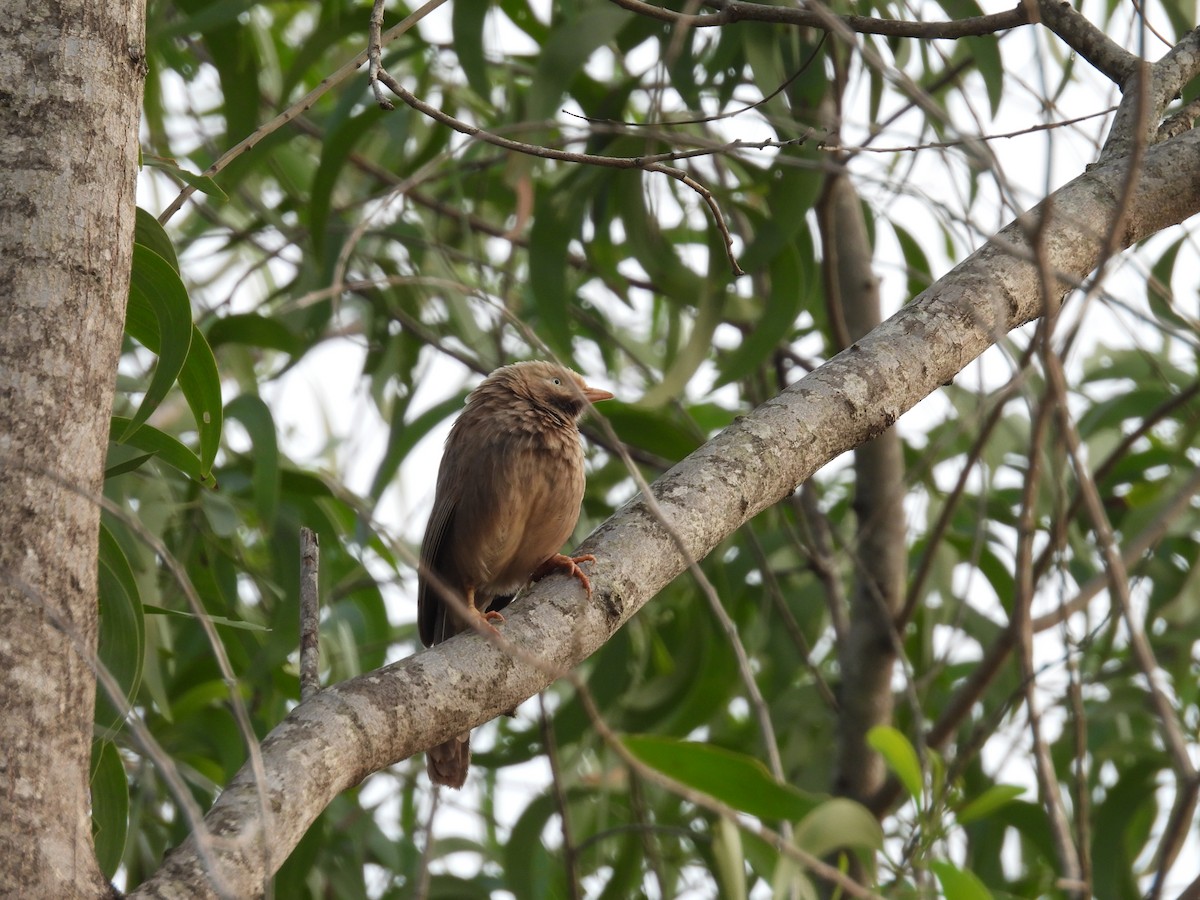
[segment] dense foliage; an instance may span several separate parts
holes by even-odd
[[[297,701],[298,528],[321,535],[323,680],[339,681],[416,650],[413,556],[428,507],[439,440],[475,377],[506,361],[556,355],[620,396],[601,410],[647,481],[849,343],[844,314],[824,287],[835,237],[821,222],[827,180],[846,171],[861,198],[886,315],[1098,154],[1117,90],[1040,24],[942,42],[755,21],[692,29],[607,1],[449,3],[384,47],[382,65],[411,93],[449,116],[525,145],[593,156],[662,159],[711,193],[713,204],[672,172],[530,156],[467,137],[404,104],[380,110],[362,68],[320,86],[366,45],[370,9],[353,3],[151,0],[148,21],[141,219],[104,514],[101,654],[138,715],[122,725],[109,702],[99,705],[94,784],[101,861],[128,887],[144,880],[245,760],[247,731],[261,739]],[[703,566],[747,654],[762,704],[748,690],[729,637],[693,578],[680,577],[581,669],[602,719],[641,761],[780,829],[817,856],[850,845],[866,863],[865,882],[892,896],[1043,896],[1068,891],[1052,816],[1062,812],[1092,893],[1136,897],[1170,869],[1176,842],[1192,827],[1197,783],[1182,784],[1169,752],[1172,727],[1194,752],[1198,724],[1196,438],[1199,421],[1195,276],[1195,235],[1181,228],[1119,259],[1069,297],[1051,335],[1032,327],[1004,338],[976,367],[900,424],[908,578],[898,628],[895,727],[870,732],[894,776],[864,804],[832,801],[847,597],[872,563],[855,550],[872,510],[856,500],[854,468],[837,464],[730,538]],[[433,798],[419,757],[373,777],[328,808],[278,875],[276,896],[608,897],[763,896],[804,880],[767,843],[650,781],[615,755],[573,688],[558,686],[477,734],[473,778],[463,793]],[[1127,622],[1106,583],[1103,549],[1054,406],[1070,408],[1084,459],[1128,566],[1132,605]],[[594,424],[581,536],[635,490],[614,444]],[[937,21],[981,15],[974,2],[831,5],[832,13]],[[1142,10],[1170,44],[1194,26],[1195,9],[1172,1]],[[1130,9],[1095,4],[1082,10],[1121,43],[1144,27]],[[1016,597],[1032,600],[1032,655],[1021,653]],[[1056,399],[1043,338],[1065,362],[1069,395]],[[200,192],[157,223],[185,182]],[[1055,802],[1033,775],[1043,750]],[[979,137],[1050,126],[1005,143]],[[767,772],[773,740],[785,788]],[[1185,854],[1168,885],[1195,874]],[[691,15],[724,6],[667,2]],[[198,175],[249,138],[210,178]]]

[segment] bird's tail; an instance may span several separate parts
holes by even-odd
[[[468,772],[470,759],[469,732],[427,750],[427,772],[432,782],[458,789],[463,786]]]

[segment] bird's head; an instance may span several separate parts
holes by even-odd
[[[509,391],[539,408],[574,421],[584,412],[588,404],[613,398],[613,394],[607,391],[590,387],[582,377],[568,368],[546,361],[527,361],[509,365],[496,370],[480,386],[481,390],[490,384],[494,387]]]

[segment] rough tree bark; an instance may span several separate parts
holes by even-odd
[[[111,891],[94,861],[88,783],[95,681],[87,659],[94,655],[97,623],[96,580],[100,491],[131,260],[144,25],[142,0],[66,0],[51,4],[19,0],[7,5],[0,24],[0,810],[0,896],[60,898],[103,896]]]
[[[263,742],[265,805],[249,768],[244,768],[219,797],[201,829],[168,856],[159,872],[132,895],[136,897],[217,897],[207,867],[215,866],[224,889],[235,896],[252,896],[283,861],[319,813],[340,792],[376,771],[513,708],[587,657],[693,559],[700,559],[749,518],[786,496],[826,462],[882,432],[921,399],[952,378],[1002,335],[1042,314],[1043,287],[1027,235],[1044,219],[1043,258],[1060,279],[1062,293],[1092,271],[1111,248],[1122,249],[1200,212],[1200,131],[1192,131],[1150,148],[1140,161],[1140,175],[1126,205],[1121,202],[1131,159],[1119,159],[1086,172],[1009,226],[892,318],[807,377],[727,429],[657,481],[652,489],[666,525],[639,496],[619,511],[579,548],[598,557],[592,568],[593,601],[583,602],[575,586],[555,577],[540,583],[511,613],[503,630],[507,648],[468,634],[395,664],[325,690],[295,709]],[[262,822],[262,808],[271,809],[271,822]],[[1109,225],[1120,219],[1110,241]]]

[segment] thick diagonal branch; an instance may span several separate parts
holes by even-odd
[[[742,523],[786,496],[824,464],[883,431],[918,401],[946,383],[1006,332],[1037,317],[1043,308],[1042,284],[1028,244],[1029,221],[1012,223],[896,315],[795,385],[728,428],[658,480],[653,488],[659,506],[687,553],[639,497],[629,502],[585,542],[580,551],[594,554],[592,602],[558,578],[542,582],[515,608],[504,629],[506,639],[543,659],[541,666],[513,657],[473,635],[464,635],[401,662],[329,688],[297,707],[262,743],[273,830],[262,836],[259,795],[248,767],[223,792],[206,818],[226,880],[242,896],[251,896],[263,883],[261,840],[266,838],[272,868],[279,867],[317,816],[338,793],[372,773],[490,719],[543,689],[557,672],[571,668],[589,656],[687,565],[687,556],[702,558]],[[1081,175],[1022,218],[1036,222],[1045,216],[1042,257],[1063,288],[1089,274],[1104,252],[1109,222],[1127,175],[1120,160]],[[1122,249],[1200,212],[1200,132],[1193,131],[1148,149],[1117,239]],[[214,897],[190,840],[171,854],[153,879],[134,892],[135,897]]]

